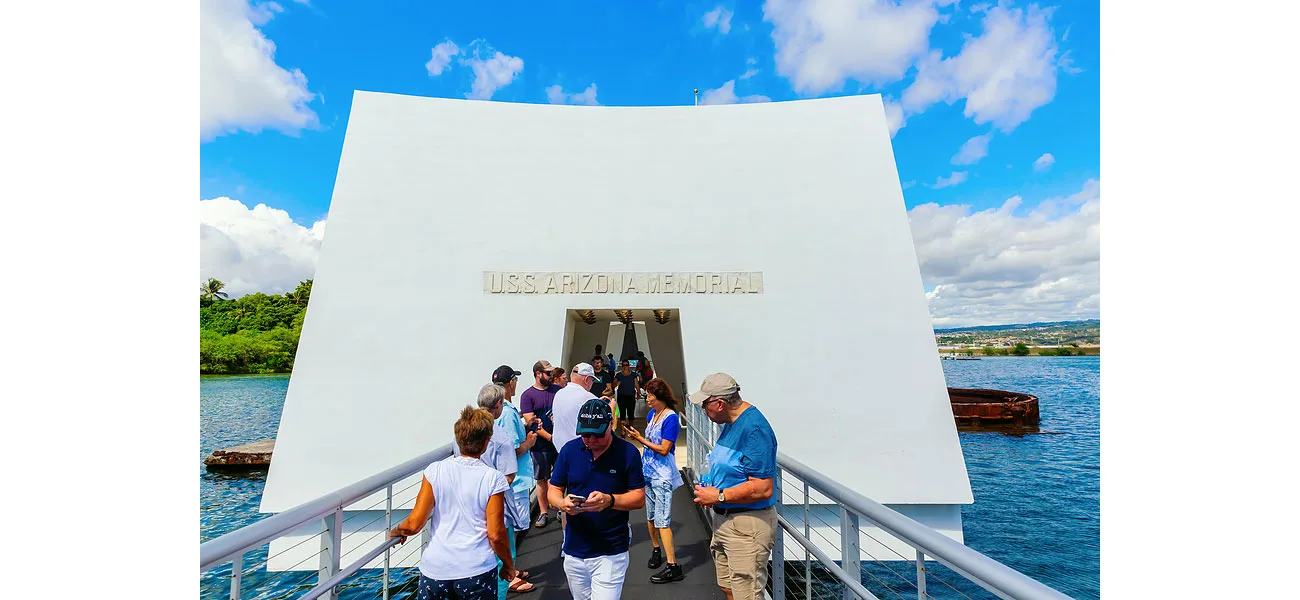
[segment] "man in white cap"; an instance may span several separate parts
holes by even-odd
[[[710,547],[715,563],[718,583],[729,600],[758,600],[763,598],[767,575],[767,563],[774,545],[777,522],[775,508],[774,483],[777,467],[777,441],[769,422],[756,408],[741,398],[740,387],[730,375],[716,372],[705,379],[699,391],[690,395],[690,401],[703,409],[710,421],[724,426],[708,458],[709,470],[707,485],[697,485],[694,490],[695,502],[701,506],[712,509],[720,518],[714,531]]]
[[[568,442],[578,437],[576,432],[578,414],[581,407],[587,400],[597,398],[589,390],[595,379],[595,371],[592,365],[584,362],[576,365],[571,369],[568,384],[556,393],[552,404],[552,414],[553,424],[552,441],[557,450],[561,448]],[[613,399],[607,396],[601,397],[612,403]],[[617,418],[614,423],[615,428],[618,424]]]

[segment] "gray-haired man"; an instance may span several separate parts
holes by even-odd
[[[767,575],[766,566],[774,545],[777,524],[774,491],[777,445],[776,437],[767,419],[756,408],[741,398],[740,387],[730,375],[716,372],[705,379],[699,391],[690,395],[690,401],[703,409],[710,421],[724,425],[709,457],[708,485],[697,485],[694,490],[695,502],[714,511],[721,519],[714,532],[710,547],[715,563],[718,583],[729,600],[757,600],[763,598]]]

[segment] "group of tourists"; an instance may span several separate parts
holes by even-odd
[[[560,552],[571,595],[583,599],[619,599],[630,559],[631,536],[630,511],[644,508],[652,549],[647,562],[653,583],[672,583],[686,578],[675,553],[670,516],[673,492],[684,483],[674,456],[681,423],[671,385],[654,375],[642,353],[635,367],[625,359],[612,374],[598,348],[591,362],[580,362],[567,371],[541,359],[532,366],[533,384],[521,393],[518,408],[513,401],[520,372],[502,364],[478,393],[477,408],[466,405],[454,427],[456,454],[428,466],[412,513],[388,534],[404,541],[431,521],[432,531],[419,563],[418,600],[461,599],[487,600],[536,590],[529,573],[515,566],[516,534],[532,527],[547,528],[555,510],[564,534]],[[762,598],[775,534],[776,438],[764,415],[741,398],[739,385],[728,375],[720,373],[708,376],[689,400],[723,428],[694,490],[694,503],[719,515],[710,547],[719,585],[729,600]],[[649,409],[643,431],[633,426],[637,398],[643,396]],[[531,520],[530,494],[535,485],[540,516]]]

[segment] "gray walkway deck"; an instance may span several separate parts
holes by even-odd
[[[683,485],[674,492],[671,518],[678,563],[682,566],[686,580],[665,584],[651,584],[648,578],[655,572],[645,567],[652,548],[648,535],[644,510],[637,510],[630,513],[633,534],[629,565],[623,589],[623,598],[633,599],[671,596],[672,600],[725,599],[716,582],[716,574],[708,549],[711,535],[693,504],[690,487]],[[560,555],[561,533],[559,522],[554,520],[547,527],[539,529],[534,527],[520,537],[517,550],[517,567],[531,572],[531,580],[539,589],[526,594],[511,594],[510,597],[522,600],[571,599]]]

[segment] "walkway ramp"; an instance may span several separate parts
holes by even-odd
[[[629,565],[621,597],[629,600],[670,597],[674,600],[725,599],[716,582],[716,573],[708,548],[711,535],[692,502],[691,488],[684,484],[674,492],[671,519],[677,558],[686,576],[685,580],[667,584],[651,584],[648,579],[655,572],[646,567],[652,548],[645,525],[645,510],[631,511],[632,541]],[[560,553],[562,535],[558,521],[553,520],[547,527],[531,529],[519,538],[517,552],[517,567],[532,572],[531,580],[539,589],[527,594],[511,594],[511,598],[534,600],[571,599]]]

